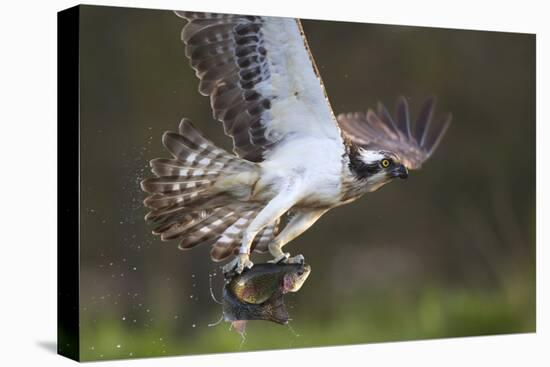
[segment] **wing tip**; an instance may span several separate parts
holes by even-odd
[[[447,117],[442,120],[444,122],[440,123],[441,127],[429,149],[428,153],[428,157],[430,157],[437,148],[450,127],[450,126],[452,122],[453,115],[450,111],[446,116]]]
[[[180,18],[188,20],[187,19],[185,15],[186,12],[184,11],[173,10],[173,13]]]
[[[197,131],[198,130],[194,125],[191,120],[185,117],[183,117],[180,121],[178,128],[179,131],[181,135],[185,134],[185,132],[189,130],[193,130]]]
[[[409,164],[410,169],[419,169],[422,165],[432,154],[436,149],[452,123],[453,117],[453,113],[448,113],[444,119],[438,121],[439,123],[434,126],[430,126],[437,102],[437,96],[433,95],[429,95],[424,101],[415,121],[412,121],[410,117],[409,103],[406,97],[402,95],[397,98],[396,105],[396,117],[392,116],[382,102],[378,101],[376,107],[376,112],[372,109],[368,109],[366,113],[366,121],[370,124],[373,129],[377,130],[388,139],[400,144],[408,145],[410,149],[416,150],[419,155],[417,158],[411,157]],[[353,126],[359,122],[353,120],[353,114],[347,113],[340,113],[339,118],[343,122],[342,127],[348,127]],[[361,140],[361,136],[352,136],[357,143]],[[396,132],[397,136],[389,136],[390,132]],[[374,123],[375,119],[380,121]],[[413,126],[415,131],[413,136]]]
[[[199,12],[183,11],[177,10],[173,10],[173,13],[180,18],[190,21],[194,18],[202,17],[199,15],[203,15],[203,17],[206,13]]]
[[[172,139],[179,135],[179,134],[176,133],[172,131],[165,131],[162,136],[161,139],[163,145],[167,148],[169,148],[169,146],[171,143],[171,139]]]
[[[397,98],[397,104],[402,104],[408,107],[408,102],[407,98],[403,95],[399,95]]]

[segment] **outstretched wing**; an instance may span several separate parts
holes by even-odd
[[[201,94],[209,96],[214,118],[224,123],[225,133],[233,139],[235,152],[238,156],[254,162],[262,161],[266,153],[276,144],[289,135],[321,136],[341,140],[340,132],[326,96],[323,85],[307,45],[300,23],[298,19],[203,13],[176,11],[177,15],[189,21],[182,30],[182,39],[185,45],[185,52],[200,81],[199,90]]]
[[[361,112],[340,114],[337,119],[340,126],[345,136],[356,144],[372,149],[386,150],[398,154],[404,164],[410,169],[418,169],[430,157],[437,147],[450,124],[452,118],[451,114],[435,126],[432,123],[435,106],[435,98],[431,97],[424,103],[414,126],[412,125],[407,101],[404,97],[400,97],[397,102],[395,118],[392,118],[385,106],[378,102],[377,113],[369,109],[366,114]]]

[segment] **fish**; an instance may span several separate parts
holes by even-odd
[[[284,294],[299,291],[311,272],[311,267],[307,264],[263,263],[265,264],[257,264],[250,269],[245,270],[240,274],[232,273],[226,275],[226,282],[224,286],[222,303],[223,313],[223,319],[231,323],[234,329],[243,334],[248,320],[262,320],[269,321],[284,325],[288,323],[289,316],[284,303]]]

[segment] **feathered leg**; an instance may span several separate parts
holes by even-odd
[[[274,222],[294,206],[299,199],[301,194],[300,185],[292,181],[273,198],[258,214],[246,229],[243,234],[243,239],[240,247],[238,256],[222,268],[226,272],[234,271],[240,273],[246,268],[252,267],[253,265],[249,258],[251,245],[256,235],[266,226]]]
[[[303,255],[297,255],[291,258],[289,253],[282,252],[282,247],[289,242],[300,235],[313,225],[327,210],[325,209],[319,209],[317,210],[299,211],[293,216],[281,232],[268,246],[270,252],[274,259],[268,262],[277,263],[283,260],[288,263],[300,263],[304,261]]]

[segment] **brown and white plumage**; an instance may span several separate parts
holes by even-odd
[[[256,164],[238,158],[217,147],[196,130],[189,120],[183,118],[178,133],[166,132],[163,137],[163,144],[172,155],[173,159],[155,159],[151,161],[151,168],[157,177],[149,178],[141,182],[142,189],[152,195],[145,199],[144,204],[151,209],[145,218],[156,226],[152,233],[160,235],[162,240],[180,239],[179,249],[188,249],[204,243],[216,243],[212,250],[212,259],[221,260],[231,255],[242,239],[242,231],[261,207],[253,203],[236,205],[234,197],[218,191],[216,185],[233,176],[248,173],[250,179],[254,180],[258,168]],[[267,245],[277,233],[278,222],[264,229],[261,235],[257,237],[253,245],[258,251],[267,251]],[[236,192],[235,195],[243,195],[243,199],[247,198],[249,187],[245,186],[242,193]]]
[[[408,103],[404,97],[400,97],[397,103],[395,117],[392,117],[384,105],[379,102],[377,108],[377,113],[370,109],[366,112],[345,113],[338,115],[338,122],[345,136],[354,143],[369,149],[375,149],[391,151],[399,155],[404,164],[410,169],[419,169],[424,161],[430,157],[437,147],[451,123],[451,118],[450,114],[434,128],[433,123],[433,116],[435,108],[435,97],[428,98],[422,107],[414,125],[411,120]]]
[[[210,97],[213,117],[223,123],[225,131],[234,141],[234,150],[237,155],[250,161],[261,162],[272,148],[290,134],[314,135],[339,139],[340,133],[325,95],[323,85],[314,65],[299,20],[284,18],[215,14],[209,13],[175,12],[179,16],[189,21],[183,28],[181,38],[185,45],[185,52],[199,80],[199,93]],[[310,119],[298,120],[301,115],[313,116],[316,120],[309,123]]]
[[[337,122],[331,108],[300,23],[298,19],[187,12],[177,11],[177,15],[187,21],[181,35],[187,56],[200,81],[199,92],[210,98],[214,119],[223,123],[225,133],[233,139],[235,156],[208,141],[187,119],[182,120],[178,133],[166,132],[163,137],[163,144],[172,155],[171,159],[153,159],[150,165],[155,176],[142,181],[142,188],[151,195],[143,202],[151,209],[145,218],[155,225],[154,233],[160,235],[162,240],[179,239],[181,249],[188,249],[204,243],[213,244],[211,255],[214,260],[222,260],[235,253],[240,254],[226,268],[235,266],[238,272],[251,264],[248,253],[252,250],[269,251],[276,260],[303,261],[301,255],[289,259],[289,253],[282,253],[282,247],[306,230],[328,210],[353,200],[367,192],[373,191],[397,177],[406,178],[408,168],[417,168],[432,154],[448,125],[436,131],[436,139],[429,133],[433,106],[431,101],[423,108],[416,130],[412,133],[406,99],[399,100],[396,119],[392,119],[384,108],[379,106],[378,113],[340,115]],[[278,228],[285,212],[293,214],[283,229]]]

